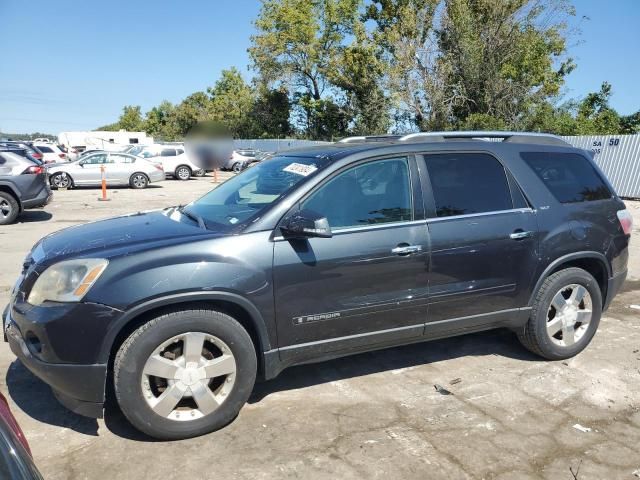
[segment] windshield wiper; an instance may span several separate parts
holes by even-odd
[[[206,229],[206,225],[203,218],[194,212],[187,210],[184,205],[181,205],[177,207],[177,211],[186,216],[192,220],[198,223],[198,224],[202,229]]]

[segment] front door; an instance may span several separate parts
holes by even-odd
[[[76,172],[74,172],[73,177],[74,183],[78,185],[93,185],[100,184],[101,180],[101,167],[106,165],[107,157],[107,153],[96,153],[88,156],[78,162],[79,167]]]
[[[530,285],[537,265],[537,225],[535,213],[528,205],[519,188],[499,161],[491,155],[483,153],[445,153],[424,155],[431,186],[426,189],[425,196],[430,213],[428,223],[432,246],[431,257],[429,322],[426,329],[427,334],[439,331],[436,322],[445,321],[445,330],[478,326],[495,321],[498,313],[503,319],[516,314],[516,310],[527,305]]]
[[[413,158],[400,157],[365,162],[341,171],[314,191],[300,205],[300,209],[311,210],[327,217],[333,232],[333,238],[311,238],[303,240],[289,240],[277,238],[274,244],[274,282],[279,344],[282,358],[299,360],[320,354],[380,345],[421,335],[426,317],[429,239],[425,222],[416,218],[414,204],[423,201],[412,194],[412,182],[418,182]]]

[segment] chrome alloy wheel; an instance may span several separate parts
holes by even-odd
[[[133,185],[137,188],[142,188],[147,185],[147,180],[145,176],[142,174],[136,174],[132,177],[132,181]]]
[[[53,185],[57,188],[68,188],[70,185],[70,179],[66,173],[62,172],[63,173],[58,173],[54,175],[53,175],[52,179]]]
[[[187,180],[190,178],[191,174],[188,168],[186,167],[179,167],[176,173],[180,180]]]
[[[154,350],[147,360],[143,369],[141,382],[143,395],[147,403],[154,412],[163,417],[178,421],[186,421],[198,419],[213,412],[224,402],[234,386],[236,377],[236,362],[231,350],[225,342],[209,334],[198,332],[188,332],[174,337],[166,341]]]
[[[4,220],[5,219],[9,218],[12,214],[13,209],[11,204],[6,200],[2,198],[0,198],[0,218],[1,216]]]
[[[547,314],[547,319],[546,330],[552,342],[559,346],[568,347],[573,345],[581,339],[588,329],[592,316],[592,304],[591,297],[586,288],[581,285],[575,284],[571,284],[564,287],[557,292],[553,298]]]

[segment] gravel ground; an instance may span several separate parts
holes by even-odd
[[[633,479],[640,475],[640,312],[629,305],[640,305],[640,202],[627,202],[636,222],[628,282],[603,319],[598,334],[585,352],[565,362],[544,362],[523,350],[511,332],[500,330],[363,354],[324,363],[289,368],[278,379],[257,385],[252,398],[233,423],[221,431],[195,439],[176,442],[156,442],[134,431],[117,411],[108,410],[105,420],[92,420],[69,413],[54,400],[49,388],[18,363],[6,344],[0,345],[0,366],[6,373],[0,385],[30,442],[38,466],[47,479],[180,478],[295,478],[538,479],[575,479],[591,479]],[[0,304],[4,305],[23,258],[39,237],[64,227],[122,213],[188,202],[213,187],[210,176],[185,182],[167,181],[145,191],[109,190],[110,202],[97,202],[97,189],[81,189],[55,193],[54,201],[43,210],[27,212],[18,224],[0,229]],[[444,396],[434,388],[435,383],[452,392]],[[584,426],[591,431],[581,432],[574,425]]]

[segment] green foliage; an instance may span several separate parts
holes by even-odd
[[[117,122],[102,129],[144,130],[163,140],[179,140],[199,121],[211,121],[238,137],[297,137],[329,140],[351,134],[360,135],[421,130],[481,129],[545,131],[564,135],[640,132],[640,111],[623,117],[610,107],[611,85],[605,82],[600,91],[588,94],[581,101],[559,102],[566,76],[576,67],[566,50],[574,31],[571,24],[576,13],[568,0],[263,0],[249,52],[256,78],[248,83],[236,68],[223,71],[219,79],[205,92],[196,92],[174,105],[166,101],[148,111],[143,119],[139,107],[127,106]]]

